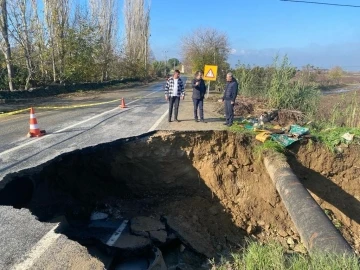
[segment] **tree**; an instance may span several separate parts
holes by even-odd
[[[9,39],[8,24],[8,20],[7,1],[5,0],[0,0],[0,25],[1,35],[3,40],[1,42],[1,49],[4,55],[6,63],[8,76],[8,82],[10,91],[14,91],[13,80],[13,69],[12,64],[11,49]]]
[[[114,44],[116,36],[117,30],[117,26],[118,8],[116,0],[90,0],[91,12],[93,20],[94,21],[98,31],[97,33],[100,38],[100,44],[99,59],[101,67],[101,81],[108,80],[109,78],[109,70],[111,59],[113,58],[115,49],[114,48]]]
[[[205,64],[211,64],[218,65],[218,75],[221,79],[225,77],[225,74],[228,70],[229,66],[227,62],[228,56],[230,52],[230,48],[229,44],[228,37],[225,33],[222,33],[215,29],[208,28],[206,29],[200,28],[195,30],[191,33],[183,37],[181,46],[183,58],[185,62],[185,65],[191,66],[193,72],[197,70],[203,70]]]
[[[97,63],[97,59],[105,59],[101,53],[103,48],[101,36],[99,36],[97,26],[92,21],[88,13],[88,10],[77,5],[74,15],[74,17],[67,31],[67,36],[65,45],[67,53],[66,56],[66,63],[64,74],[66,80],[79,82],[90,81],[99,81],[99,75],[103,77],[104,66],[104,62]],[[111,56],[107,56],[107,60]],[[105,71],[106,75],[109,72]]]
[[[161,77],[164,71],[165,67],[165,63],[162,61],[156,61],[152,62],[152,67],[154,75],[158,77]]]
[[[65,40],[67,31],[69,16],[70,7],[69,4],[69,0],[44,0],[45,12],[45,19],[48,32],[49,39],[51,51],[52,64],[53,74],[53,81],[55,82],[58,80],[62,81],[64,72],[65,64]]]
[[[337,66],[333,68],[329,71],[329,73],[328,74],[331,80],[335,81],[338,85],[340,82],[344,72],[342,68],[338,66]]]
[[[21,47],[23,54],[27,71],[27,75],[25,83],[25,88],[26,90],[30,88],[30,81],[32,78],[34,73],[33,52],[34,52],[33,47],[33,24],[34,18],[32,9],[31,4],[29,0],[12,0],[9,5],[9,19],[11,27],[11,35],[19,46]]]
[[[149,29],[150,23],[150,5],[147,7],[145,7],[145,0],[125,0],[124,3],[125,34],[125,57],[126,63],[129,67],[136,74],[128,74],[131,76],[137,76],[142,73],[145,77],[147,74],[147,67],[149,60],[150,51],[149,46],[149,39],[150,33]]]
[[[169,66],[169,67],[174,68],[180,64],[180,61],[176,58],[171,58],[167,61]]]

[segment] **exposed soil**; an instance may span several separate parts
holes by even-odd
[[[289,156],[289,163],[296,174],[319,204],[325,211],[342,233],[348,242],[354,247],[359,255],[360,249],[360,160],[359,155],[360,147],[352,144],[349,148],[345,148],[341,155],[336,155],[318,143],[309,143],[304,145],[295,145],[292,150],[294,154]]]
[[[71,224],[78,226],[81,222],[88,221],[91,213],[95,210],[107,213],[112,220],[124,219],[131,220],[140,216],[154,218],[166,225],[166,231],[156,232],[157,240],[165,233],[165,239],[175,239],[185,246],[195,264],[192,269],[197,269],[210,257],[218,258],[230,251],[245,246],[247,237],[261,241],[278,240],[290,251],[304,252],[299,236],[262,163],[254,154],[254,147],[259,143],[250,137],[225,131],[189,132],[167,132],[163,131],[137,138],[126,139],[65,154],[39,167],[8,176],[4,180],[10,184],[0,191],[1,204],[10,204],[20,207],[27,207],[42,220],[47,220],[56,216],[65,215]],[[292,150],[295,155],[289,155],[289,160],[294,170],[324,209],[328,209],[334,222],[341,221],[340,230],[349,242],[359,251],[359,220],[360,214],[359,199],[359,176],[360,160],[358,156],[359,147],[348,148],[341,157],[336,157],[320,146],[313,144],[294,146]],[[20,182],[33,185],[31,195],[22,190],[22,198],[14,197]],[[158,246],[164,254],[168,248],[165,244]],[[5,199],[4,194],[9,194]]]

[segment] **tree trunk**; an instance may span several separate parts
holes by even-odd
[[[1,13],[0,22],[1,32],[4,42],[3,40],[4,43],[1,49],[2,49],[6,62],[7,69],[8,75],[9,87],[10,91],[14,91],[13,83],[12,78],[13,80],[13,73],[11,55],[11,49],[9,41],[8,32],[7,8],[7,4],[6,0],[0,0],[0,5]]]
[[[30,88],[31,84],[30,82],[32,78],[33,72],[32,62],[31,59],[27,57],[26,60],[26,65],[28,73],[26,80],[25,89],[26,90],[28,90]]]
[[[52,45],[52,52],[51,50],[52,54],[52,61],[53,77],[53,82],[56,82],[57,77],[56,76],[56,65],[55,60],[56,62],[55,57],[55,53]]]
[[[33,73],[33,63],[31,55],[32,51],[32,47],[29,36],[28,22],[28,18],[26,18],[26,0],[22,2],[21,11],[22,18],[22,22],[24,25],[24,31],[23,35],[24,43],[24,53],[26,60],[26,65],[28,73],[26,80],[25,86],[25,90],[27,90],[31,87],[30,80],[32,79]]]

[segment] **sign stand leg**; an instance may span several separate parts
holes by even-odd
[[[207,92],[206,99],[208,99],[210,90],[210,85],[211,81],[208,82],[208,87]]]

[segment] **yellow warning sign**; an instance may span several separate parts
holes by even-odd
[[[205,65],[204,71],[204,75],[203,79],[209,81],[216,81],[217,76],[217,72],[218,66],[212,65]]]

